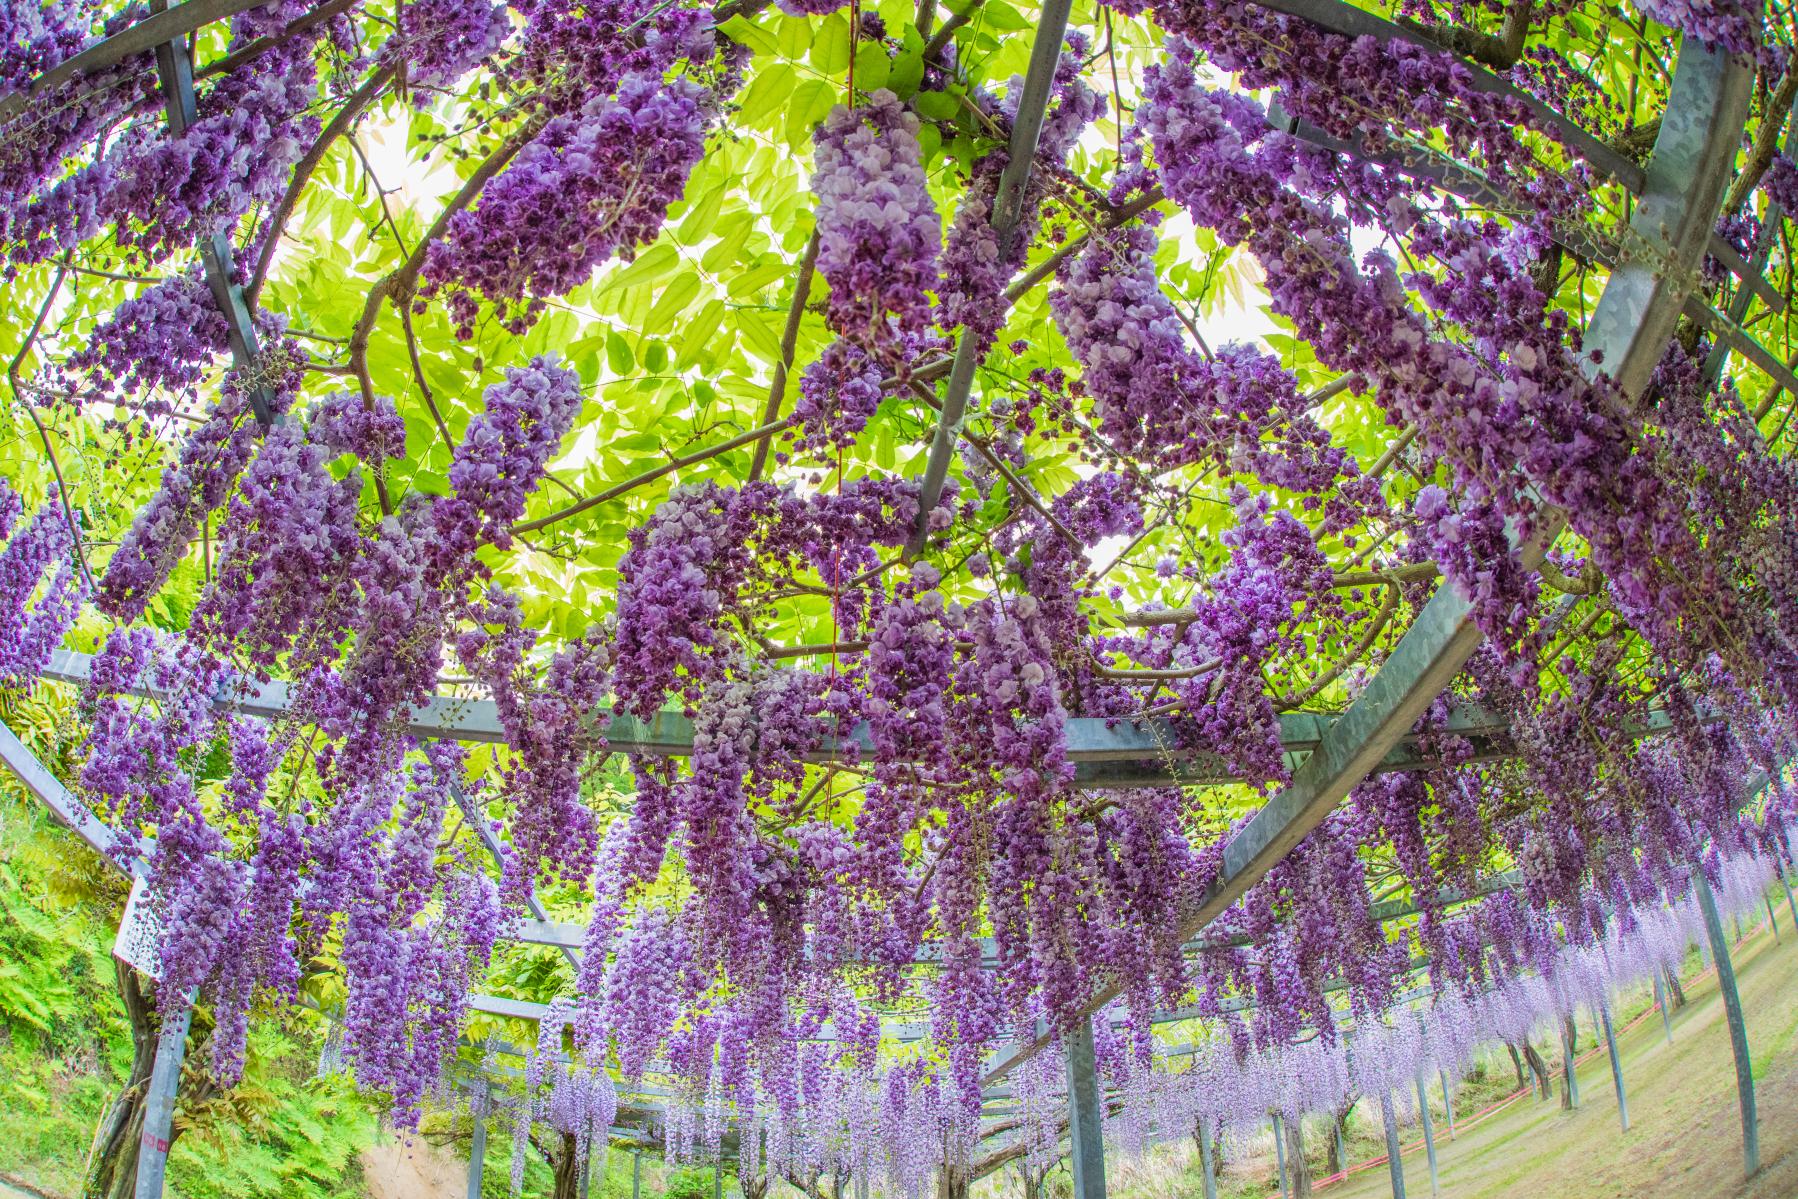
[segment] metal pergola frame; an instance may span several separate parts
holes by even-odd
[[[1780,362],[1692,293],[1698,266],[1712,241],[1712,228],[1748,109],[1752,69],[1688,38],[1679,55],[1667,110],[1647,168],[1638,167],[1546,104],[1471,63],[1473,86],[1523,102],[1566,146],[1641,196],[1585,338],[1629,402],[1641,396],[1682,312],[1693,316],[1758,365]],[[1466,600],[1442,583],[1363,693],[1340,715],[1292,712],[1281,717],[1282,740],[1294,777],[1227,845],[1217,880],[1179,922],[1180,940],[1192,939],[1254,885],[1370,773],[1428,767],[1411,730],[1481,641]],[[63,83],[154,49],[173,131],[178,134],[194,119],[193,66],[185,38],[206,24],[252,8],[261,0],[190,0],[173,8],[153,0],[151,16],[96,44],[0,100],[0,121]],[[1148,723],[1074,719],[1069,725],[1070,754],[1080,771],[1077,786],[1101,788],[1229,781],[1213,757],[1167,754],[1165,730]],[[1047,0],[1013,132],[1012,155],[993,218],[1002,241],[1011,235],[1067,20],[1067,0]],[[1119,994],[1115,984],[1091,995],[1066,1042],[1077,1198],[1096,1199],[1105,1191],[1097,1086],[1092,1066],[1090,1018]],[[142,847],[126,845],[78,805],[43,767],[12,761],[24,747],[6,730],[0,750],[30,788],[114,864],[131,871]],[[1450,53],[1421,34],[1337,0],[1255,0],[1262,5],[1346,36],[1403,41]],[[255,331],[245,298],[230,280],[230,242],[221,235],[199,248],[214,297],[227,321],[233,358],[240,367],[255,361]],[[503,737],[491,702],[440,697],[413,715],[411,731],[420,736],[491,742]],[[940,494],[978,360],[962,338],[922,486],[924,495]],[[610,747],[621,752],[678,755],[692,748],[691,723],[666,712],[648,723],[613,714],[607,729]],[[1490,758],[1507,753],[1505,721],[1483,711],[1459,707],[1443,732],[1467,736]],[[1561,514],[1544,507],[1533,539],[1519,547],[1527,567],[1537,567],[1565,524]],[[247,715],[280,716],[287,709],[287,687],[273,682],[228,706]],[[989,1086],[1052,1042],[1046,1035],[1001,1053],[984,1074]],[[83,682],[89,659],[60,651],[46,677]],[[151,1094],[174,1090],[166,1056],[178,1074],[181,1037],[170,1054],[159,1052]],[[569,948],[567,928],[539,919],[541,943]],[[1760,283],[1752,265],[1733,254],[1721,257],[1754,290]],[[250,398],[262,424],[272,421],[265,388]],[[819,760],[833,760],[843,747],[828,743]]]

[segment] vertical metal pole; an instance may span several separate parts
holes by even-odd
[[[1073,1182],[1073,1199],[1105,1199],[1106,1189],[1104,1151],[1094,1045],[1090,1020],[1084,1019],[1067,1035],[1066,1064],[1069,1111],[1069,1129]]]
[[[1439,1180],[1437,1159],[1433,1136],[1433,1125],[1426,1085],[1421,1070],[1415,1079],[1421,1125],[1424,1139],[1433,1199],[1439,1195]]]
[[[1770,894],[1763,896],[1769,918],[1769,922],[1777,944],[1781,942],[1779,930]]]
[[[490,1093],[490,1083],[483,1082],[471,1105],[471,1114],[473,1118],[473,1133],[467,1178],[466,1199],[480,1199],[487,1137],[488,1100]]]
[[[184,1002],[178,1010],[164,1017],[146,1099],[135,1183],[135,1199],[161,1199],[179,1083],[191,1017],[191,1005]]]
[[[713,1199],[722,1199],[721,1160],[714,1160]]]
[[[1793,893],[1786,864],[1793,860],[1790,838],[1787,830],[1782,825],[1781,838],[1786,850],[1785,862],[1775,861],[1776,871],[1784,890],[1795,927],[1798,927],[1798,899],[1794,899]]]
[[[579,1199],[589,1199],[593,1166],[593,1156],[596,1148],[603,1152],[605,1140],[594,1135],[593,1123],[590,1119],[587,1123],[587,1152],[582,1164],[579,1186]]]
[[[1601,1024],[1607,1047],[1618,1105],[1622,1132],[1627,1132],[1630,1125],[1626,1095],[1613,1025],[1607,1004],[1600,1004],[1599,1011]]]
[[[1450,1084],[1445,1071],[1439,1069],[1439,1079],[1444,1098],[1449,1134],[1452,1141],[1456,1137],[1455,1118]]]
[[[1279,1191],[1282,1199],[1288,1199],[1289,1194],[1285,1139],[1282,1117],[1277,1110],[1271,1114],[1271,1124],[1275,1142]]]
[[[1568,1107],[1577,1110],[1580,1104],[1578,1085],[1573,1045],[1568,1033],[1570,1020],[1564,1018],[1561,1022],[1561,1037],[1563,1049],[1563,1064],[1565,1093]]]
[[[1381,1110],[1385,1136],[1391,1186],[1393,1199],[1406,1199],[1405,1185],[1396,1118],[1391,1093],[1383,1091],[1381,1095]]]
[[[1694,875],[1696,888],[1716,966],[1719,988],[1723,995],[1735,1062],[1742,1124],[1745,1175],[1752,1176],[1759,1171],[1760,1159],[1755,1091],[1750,1055],[1735,974],[1712,891],[1701,869],[1696,869]]]
[[[1652,975],[1655,1003],[1660,1012],[1663,1022],[1665,1039],[1668,1044],[1672,1043],[1671,1027],[1666,994],[1658,969]]]
[[[1198,1137],[1199,1141],[1202,1173],[1202,1199],[1218,1199],[1212,1148],[1212,1131],[1209,1123],[1202,1115],[1198,1120]]]
[[[632,1199],[640,1199],[641,1165],[642,1154],[641,1150],[634,1150],[633,1155],[632,1188]]]

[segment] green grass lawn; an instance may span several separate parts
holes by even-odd
[[[1744,1180],[1733,1058],[1714,973],[1685,984],[1689,1004],[1672,1015],[1673,1041],[1666,1042],[1660,1017],[1652,1012],[1619,1036],[1631,1129],[1622,1133],[1607,1057],[1602,1051],[1590,1056],[1578,1070],[1580,1109],[1569,1113],[1555,1100],[1524,1099],[1451,1139],[1437,1121],[1441,1194],[1452,1199],[1505,1196],[1575,1199],[1674,1195],[1682,1199],[1734,1196],[1772,1199],[1798,1194],[1798,1059],[1791,1051],[1798,1023],[1798,946],[1786,910],[1780,909],[1782,941],[1764,928],[1734,949],[1757,1084],[1763,1169],[1754,1180]],[[1319,1192],[1335,1199],[1372,1199],[1392,1193],[1384,1165]],[[1421,1151],[1404,1158],[1407,1192],[1414,1197],[1430,1195],[1427,1164]]]

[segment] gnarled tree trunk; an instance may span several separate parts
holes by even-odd
[[[137,1166],[150,1079],[154,1064],[161,1023],[135,970],[115,960],[121,998],[131,1027],[134,1053],[132,1067],[117,1097],[102,1116],[91,1147],[82,1194],[85,1199],[131,1199],[135,1195]],[[190,1029],[183,1069],[176,1092],[176,1113],[187,1112],[213,1098],[219,1092],[204,1064],[197,1060],[209,1039],[212,1023],[197,1010]],[[169,1139],[171,1147],[182,1133],[179,1121],[171,1128]]]
[[[1288,1170],[1292,1199],[1312,1199],[1312,1176],[1306,1156],[1301,1120],[1295,1116],[1285,1119],[1283,1123],[1287,1146]]]
[[[129,1196],[134,1188],[137,1148],[141,1135],[144,1103],[154,1063],[158,1024],[133,968],[114,960],[119,990],[132,1034],[134,1052],[132,1066],[119,1093],[101,1116],[89,1153],[83,1191],[84,1199],[112,1199],[116,1196]]]
[[[1553,1097],[1551,1077],[1546,1063],[1530,1041],[1525,1040],[1521,1047],[1524,1055],[1536,1079],[1539,1097],[1545,1100]]]
[[[1671,1010],[1678,1010],[1686,1005],[1687,1000],[1680,982],[1678,972],[1670,967],[1666,967],[1663,972],[1671,999]]]

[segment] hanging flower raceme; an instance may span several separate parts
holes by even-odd
[[[68,251],[112,224],[119,243],[150,261],[166,258],[218,233],[227,232],[257,204],[274,204],[287,184],[293,167],[318,134],[320,122],[307,111],[317,97],[316,49],[322,28],[288,34],[287,25],[310,10],[299,0],[282,0],[238,14],[232,21],[231,52],[267,37],[271,42],[258,57],[255,69],[228,72],[198,98],[197,120],[179,137],[169,137],[160,105],[90,109],[90,102],[76,101],[76,108],[115,119],[132,112],[133,118],[101,154],[64,178],[54,177],[62,162],[35,156],[35,169],[0,210],[0,243],[13,263],[40,262],[60,251]],[[125,98],[154,96],[155,74],[122,74]],[[85,114],[71,122],[76,130],[94,128]],[[0,150],[0,163],[12,155]]]
[[[126,622],[137,619],[188,551],[202,520],[224,503],[234,483],[252,457],[259,431],[245,392],[250,382],[238,373],[229,377],[213,410],[182,442],[174,465],[164,472],[158,491],[136,517],[115,553],[98,588],[96,604],[104,613]],[[278,344],[265,350],[265,363],[258,373],[277,376],[279,385],[272,388],[277,416],[291,403],[297,372],[292,370],[298,354],[290,344]]]
[[[445,237],[426,251],[421,300],[442,292],[461,338],[473,337],[481,298],[496,306],[502,326],[517,333],[529,328],[546,304],[587,281],[598,266],[617,256],[628,257],[658,235],[670,204],[682,196],[688,175],[704,151],[706,119],[700,87],[684,79],[665,81],[659,72],[626,76],[615,94],[596,95],[577,113],[551,118],[486,189],[476,207],[452,217]]]
[[[1315,504],[1338,486],[1344,521],[1359,500],[1377,502],[1377,492],[1356,484],[1356,466],[1307,412],[1294,377],[1269,354],[1238,344],[1225,345],[1216,357],[1203,357],[1187,343],[1178,311],[1161,291],[1152,260],[1157,240],[1148,228],[1127,229],[1109,241],[1097,240],[1062,269],[1061,286],[1051,295],[1051,307],[1063,336],[1083,368],[1082,383],[1096,403],[1102,432],[1122,452],[1171,464],[1210,462],[1232,471],[1252,474],[1265,484],[1306,494]]]
[[[403,70],[409,86],[445,90],[500,49],[512,31],[506,5],[475,0],[411,0],[398,10],[398,29],[381,50],[381,58],[389,65]]]
[[[812,189],[817,198],[818,269],[831,288],[828,311],[832,326],[845,335],[864,340],[873,348],[890,340],[889,317],[899,330],[921,330],[930,323],[930,295],[938,288],[938,262],[942,246],[941,219],[930,196],[917,137],[918,121],[889,90],[879,89],[859,108],[836,108],[816,130]]]
[[[0,537],[6,540],[0,552],[0,680],[14,686],[31,678],[46,665],[77,615],[88,591],[85,577],[78,568],[70,516],[54,502],[44,504],[21,528],[22,500],[0,480]]]

